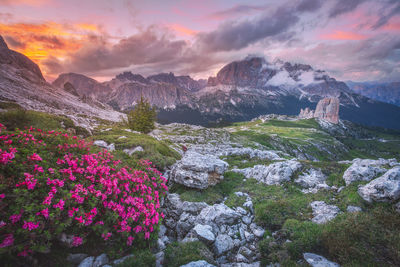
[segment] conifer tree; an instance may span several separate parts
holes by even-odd
[[[130,129],[144,133],[147,133],[151,131],[155,128],[155,123],[157,115],[156,108],[151,106],[148,100],[147,100],[141,96],[139,103],[135,106],[134,110],[129,113],[128,116],[128,120],[127,122]]]

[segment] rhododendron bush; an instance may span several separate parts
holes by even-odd
[[[122,167],[120,162],[113,159],[113,155],[105,150],[98,153],[91,153],[91,144],[74,136],[52,131],[47,132],[32,128],[22,131],[8,132],[0,123],[0,208],[1,212],[0,223],[0,253],[8,252],[26,256],[35,251],[44,251],[62,235],[70,237],[70,246],[81,246],[89,235],[95,235],[107,242],[112,242],[121,246],[131,246],[135,239],[149,239],[163,215],[160,211],[160,198],[167,190],[165,178],[147,161],[140,161],[135,168]]]

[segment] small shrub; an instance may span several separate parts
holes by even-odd
[[[120,166],[120,162],[113,159],[113,155],[105,150],[95,153],[89,153],[91,144],[79,139],[75,136],[71,137],[60,132],[48,131],[32,128],[22,131],[4,132],[4,127],[0,124],[0,205],[2,216],[0,235],[0,254],[7,253],[26,256],[35,251],[42,252],[47,250],[62,233],[72,236],[72,247],[80,246],[91,234],[103,239],[105,243],[116,244],[121,248],[131,246],[136,241],[149,239],[151,233],[156,231],[157,225],[163,215],[160,211],[160,197],[167,190],[165,178],[147,161],[140,161],[135,169]]]
[[[155,262],[156,258],[155,257],[151,252],[150,250],[143,250],[141,251],[137,251],[133,253],[135,257],[131,257],[124,261],[123,263],[116,265],[116,267],[131,267],[135,266],[146,267],[152,267],[156,266]]]
[[[129,113],[128,116],[127,121],[128,127],[132,129],[133,130],[138,131],[143,133],[147,133],[154,129],[155,127],[154,125],[156,118],[157,115],[155,107],[151,107],[150,103],[142,97],[141,96],[139,103],[135,106],[134,110]]]
[[[165,251],[165,263],[164,261],[165,266],[174,267],[178,267],[193,261],[204,260],[212,264],[214,263],[213,254],[209,250],[203,243],[199,241],[194,241],[196,242],[180,243],[175,242],[168,245]]]
[[[289,253],[292,259],[300,259],[303,253],[312,251],[316,252],[320,251],[320,242],[322,231],[321,225],[316,224],[312,222],[308,221],[301,222],[297,220],[293,219],[288,219],[282,227],[287,230],[289,234],[289,239],[293,242],[286,243],[285,246]]]
[[[241,207],[245,203],[246,199],[245,195],[240,197],[234,194],[231,194],[225,202],[226,205],[231,208],[236,207]]]
[[[400,266],[400,234],[399,230],[400,220],[400,216],[394,211],[392,207],[384,205],[378,205],[368,212],[350,213],[345,213],[339,216],[325,226],[321,236],[322,245],[329,253],[331,257],[337,259],[340,264],[351,266]]]

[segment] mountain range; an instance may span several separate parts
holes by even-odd
[[[273,113],[291,115],[297,115],[302,107],[314,109],[319,100],[326,97],[337,97],[340,101],[340,118],[368,125],[400,129],[400,107],[375,100],[354,92],[344,82],[338,81],[322,70],[316,70],[307,64],[295,64],[278,60],[270,62],[260,57],[248,57],[240,61],[234,61],[224,66],[216,75],[205,80],[195,80],[188,76],[177,76],[172,73],[162,73],[146,77],[128,72],[121,73],[110,81],[100,82],[81,74],[71,73],[62,74],[51,84],[46,82],[38,66],[25,56],[8,48],[2,37],[0,43],[0,93],[2,100],[15,101],[27,108],[65,114],[82,123],[82,118],[93,116],[116,121],[123,114],[119,112],[131,110],[142,95],[158,108],[158,118],[160,122],[181,122],[205,125],[216,122],[248,120],[263,114]]]
[[[14,102],[27,109],[41,111],[70,117],[76,124],[90,128],[96,120],[95,118],[105,119],[113,121],[118,121],[123,114],[114,110],[108,105],[100,102],[95,99],[82,97],[78,94],[69,92],[65,89],[61,89],[46,82],[39,67],[27,57],[13,50],[9,49],[3,38],[0,35],[0,101],[5,102]]]
[[[348,81],[346,83],[352,91],[358,94],[380,101],[387,103],[390,103],[395,105],[400,106],[400,82],[374,82],[376,81],[368,82],[356,82]]]

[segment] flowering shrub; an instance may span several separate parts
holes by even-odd
[[[22,256],[26,256],[35,251],[44,251],[51,246],[52,242],[63,234],[71,236],[70,246],[80,246],[88,236],[93,234],[108,242],[118,243],[122,246],[131,246],[136,237],[148,239],[163,216],[160,210],[160,197],[167,191],[166,180],[148,161],[140,161],[135,169],[120,166],[120,162],[114,160],[112,155],[106,150],[96,153],[90,153],[91,144],[77,138],[60,132],[50,131],[46,132],[39,129],[31,128],[23,131],[7,132],[4,126],[0,123],[0,253],[9,252]]]

